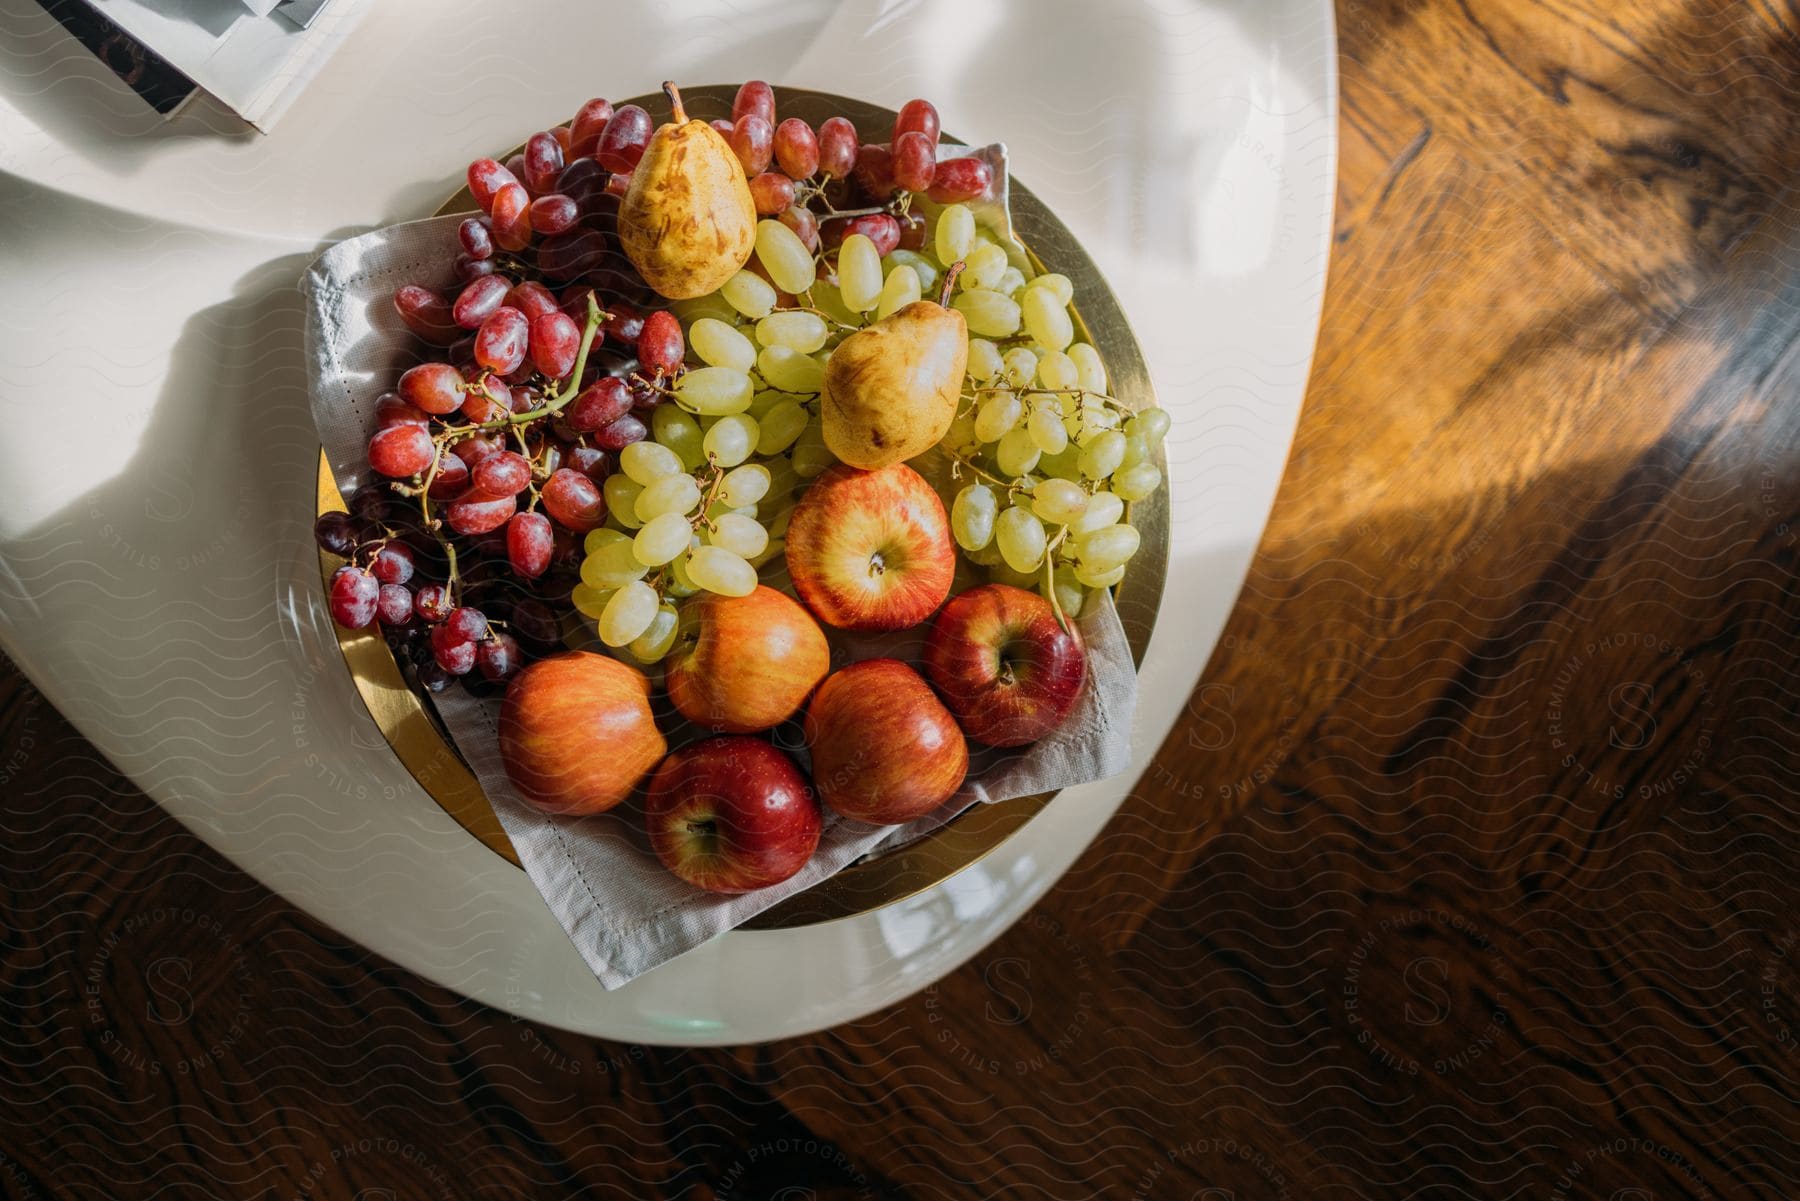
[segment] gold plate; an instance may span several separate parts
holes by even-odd
[[[990,804],[976,804],[929,836],[891,852],[868,857],[751,919],[746,929],[791,928],[867,912],[932,887],[988,854],[1042,810],[1056,794],[1047,793]],[[352,678],[382,734],[420,785],[466,830],[517,867],[519,859],[477,781],[422,698],[407,687],[389,649],[377,631],[338,628],[336,633]],[[1142,353],[1115,296],[1071,232],[1015,177],[1009,177],[1009,201],[1015,234],[1039,268],[1066,274],[1075,285],[1077,335],[1099,348],[1106,363],[1113,395],[1135,410],[1156,404]],[[1142,547],[1114,594],[1135,663],[1140,665],[1160,606],[1168,565],[1169,504],[1166,486],[1148,500],[1131,506],[1130,518],[1142,534]],[[818,124],[830,115],[844,115],[863,131],[891,129],[894,111],[826,93],[777,88],[778,111]],[[681,89],[689,114],[704,119],[728,116],[736,84]],[[322,451],[318,483],[318,513],[345,508]],[[436,215],[474,210],[473,199],[465,187],[439,207]],[[667,105],[660,93],[629,100],[657,114]],[[342,561],[321,551],[321,572],[326,578]]]

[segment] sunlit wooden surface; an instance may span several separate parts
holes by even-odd
[[[1348,0],[1339,6],[1343,103],[1336,245],[1312,388],[1278,505],[1219,654],[1133,800],[1036,913],[942,984],[850,1027],[763,1048],[693,1053],[602,1044],[521,1023],[425,984],[312,923],[215,857],[110,770],[15,673],[0,674],[0,1197],[633,1197],[1774,1198],[1800,1193],[1800,871],[1800,584],[1800,240],[1793,185],[1800,162],[1800,32],[1793,7],[1751,2],[1606,4]]]

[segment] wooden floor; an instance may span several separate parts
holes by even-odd
[[[1800,1196],[1800,291],[1800,16],[1790,4],[1660,0],[1346,0],[1341,5],[1341,166],[1331,280],[1307,407],[1271,524],[1213,666],[1134,797],[1042,907],[968,966],[913,999],[828,1034],[738,1051],[682,1052],[598,1043],[521,1023],[426,984],[311,922],[210,853],[107,767],[14,672],[0,677],[0,1194],[11,1198],[968,1197],[1669,1199]]]

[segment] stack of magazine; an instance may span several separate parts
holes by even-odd
[[[122,81],[160,113],[172,116],[200,92],[208,93],[258,129],[267,132],[345,38],[368,7],[368,0],[38,0],[39,4],[109,67]]]

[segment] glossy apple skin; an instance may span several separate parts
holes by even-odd
[[[787,535],[786,562],[797,593],[820,620],[836,628],[873,632],[905,629],[923,622],[947,597],[955,570],[955,556],[945,508],[935,490],[914,470],[902,463],[867,472],[841,463],[821,474],[794,508]]]
[[[1074,631],[1062,629],[1049,602],[1038,594],[1006,585],[989,584],[967,590],[949,602],[938,616],[926,641],[924,659],[927,675],[969,738],[990,746],[1013,747],[1033,743],[1057,728],[1072,709],[1086,673],[1085,650]]]
[[[649,705],[650,683],[641,672],[608,656],[585,652],[572,652],[539,661],[525,668],[507,688],[499,725],[500,750],[508,776],[523,798],[550,814],[589,815],[606,811],[625,799],[666,752],[666,741],[656,726]]]
[[[823,803],[844,817],[879,825],[904,823],[933,811],[957,791],[966,775],[969,761],[968,745],[956,721],[920,675],[909,666],[895,659],[873,659],[852,664],[826,678],[810,702],[805,721],[805,737],[812,760],[814,785]]]
[[[802,868],[816,849],[822,828],[822,814],[814,794],[797,765],[785,754],[759,737],[725,736],[705,740],[670,754],[650,779],[645,804],[646,828],[654,851],[669,871],[694,886],[713,892],[743,893],[782,882]]]
[[[830,651],[825,636],[812,616],[790,597],[760,584],[753,592],[740,598],[702,592],[682,604],[677,644],[666,659],[665,688],[676,707],[689,721],[718,732],[749,733],[773,727],[797,712],[829,669]]]

